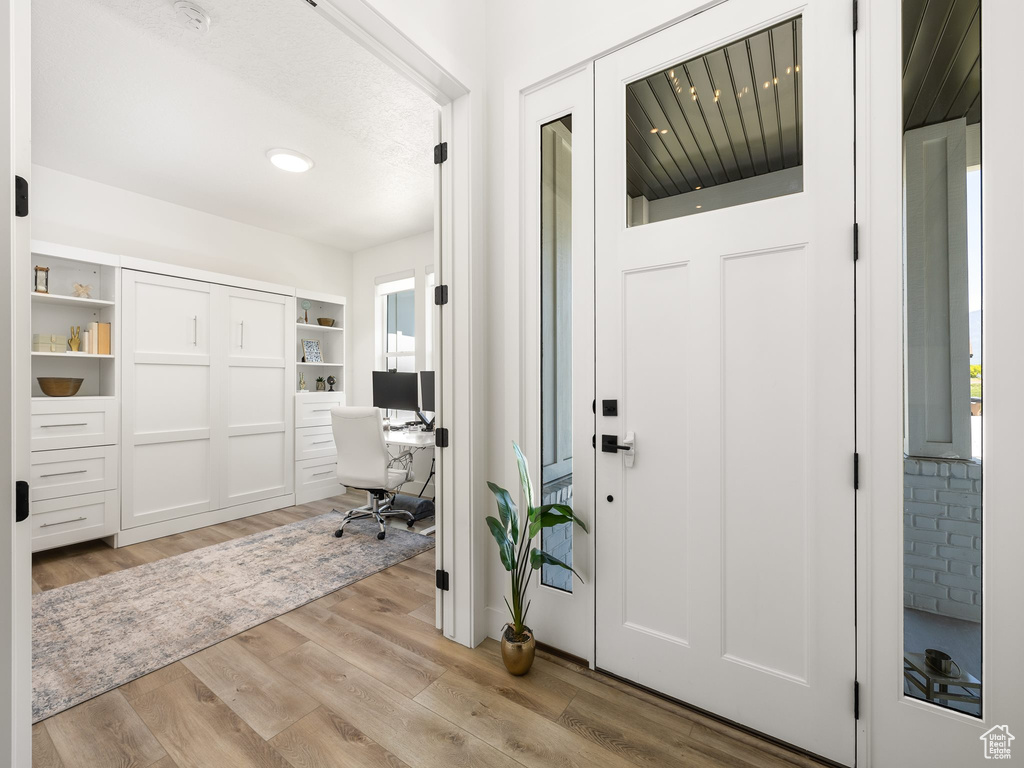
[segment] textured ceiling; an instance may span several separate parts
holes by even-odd
[[[198,38],[178,23],[171,0],[33,0],[33,160],[41,165],[214,214],[353,251],[428,230],[432,225],[432,153],[435,107],[430,100],[389,67],[331,25],[302,0],[199,0],[212,19],[210,32]],[[270,147],[289,147],[312,157],[317,166],[306,174],[290,174],[274,168],[264,156]]]
[[[904,131],[965,116],[969,125],[981,120],[981,17],[980,0],[903,0],[903,87]]]
[[[796,18],[628,85],[626,97],[627,159],[627,187],[630,197],[644,196],[651,201],[791,167],[801,164],[802,115],[800,73],[802,20]]]

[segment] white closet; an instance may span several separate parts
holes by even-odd
[[[122,531],[291,494],[294,488],[291,393],[289,365],[292,298],[288,296],[127,269],[123,273],[122,458]]]

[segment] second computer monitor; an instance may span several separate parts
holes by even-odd
[[[417,375],[413,373],[378,371],[373,371],[373,407],[389,410],[417,411],[419,406],[418,397]]]
[[[420,387],[421,399],[420,410],[432,413],[436,411],[435,404],[435,382],[434,371],[420,371]]]

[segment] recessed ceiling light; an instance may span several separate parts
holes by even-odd
[[[293,150],[281,148],[273,148],[267,151],[267,157],[274,166],[282,170],[295,173],[305,172],[313,168],[314,164],[313,160],[307,156],[303,154]]]

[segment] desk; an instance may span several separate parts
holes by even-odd
[[[385,431],[385,441],[389,447],[407,448],[414,451],[435,446],[435,437],[434,432],[395,430]]]

